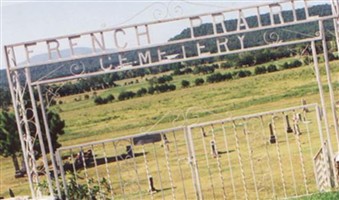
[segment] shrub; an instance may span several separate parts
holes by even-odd
[[[148,93],[150,94],[154,94],[155,90],[155,88],[151,86],[151,87],[148,88]]]
[[[176,86],[172,84],[168,85],[169,92],[170,91],[172,91],[176,90]]]
[[[175,75],[182,75],[184,73],[179,70],[181,69],[175,69],[172,74]]]
[[[87,99],[85,100],[89,99],[89,95],[87,94],[85,94],[84,97],[84,99]]]
[[[220,67],[224,69],[231,68],[232,66],[233,65],[229,62],[223,62],[225,63],[221,63]]]
[[[231,73],[226,73],[223,75],[223,79],[226,80],[231,80],[233,77]]]
[[[215,71],[215,68],[211,66],[198,66],[194,68],[193,73],[194,74],[201,74],[199,73],[203,74],[207,74],[212,73]]]
[[[107,103],[107,100],[102,98],[102,97],[99,96],[94,99],[95,104],[99,105]]]
[[[268,71],[267,70],[265,66],[260,66],[262,67],[258,66],[256,67],[255,68],[254,72],[256,75],[260,74],[264,74]]]
[[[272,64],[270,64],[267,68],[267,72],[270,72],[268,73],[278,71],[277,66]]]
[[[163,76],[167,83],[168,82],[169,82],[173,80],[173,77],[169,75],[165,75]]]
[[[241,78],[249,76],[251,76],[252,72],[251,74],[251,71],[245,70],[242,70],[238,71],[238,77]]]
[[[130,99],[132,98],[137,94],[131,91],[124,91],[120,93],[118,97],[118,98],[120,101]]]
[[[106,97],[107,102],[111,102],[116,98],[111,94]]]
[[[292,62],[288,63],[285,62],[282,66],[283,69],[287,69],[294,68],[302,66],[302,62],[298,60],[293,60]]]
[[[306,56],[303,60],[303,62],[305,65],[309,65],[313,60],[312,58],[307,56],[307,58]]]
[[[190,83],[190,82],[186,80],[182,80],[181,84],[183,88],[185,88],[189,87]]]
[[[220,73],[216,73],[214,74],[213,74],[209,76],[207,76],[206,82],[211,83],[220,82],[224,80],[224,78],[222,74]]]
[[[164,77],[160,77],[157,79],[157,83],[162,84],[166,82],[166,79]]]
[[[183,71],[184,74],[189,74],[193,72],[194,71],[190,68],[185,68]]]
[[[204,79],[200,78],[196,78],[198,79],[195,79],[195,85],[198,86],[204,84],[205,80],[204,82]]]
[[[217,64],[212,64],[211,67],[215,68],[213,69],[218,69],[219,67],[219,65]]]
[[[145,95],[146,93],[147,95],[147,89],[146,88],[142,88],[140,89],[136,92],[136,96],[140,97]]]
[[[335,55],[333,53],[329,52],[328,55],[329,62],[330,61],[332,61],[336,59]]]
[[[294,60],[290,65],[292,68],[297,67],[298,67],[302,66],[302,62],[298,60]]]

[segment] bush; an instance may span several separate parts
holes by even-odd
[[[290,64],[292,68],[297,67],[298,67],[302,66],[302,62],[298,60],[295,60]]]
[[[85,100],[89,99],[89,95],[87,94],[85,94],[84,97],[84,99],[87,99]]]
[[[94,101],[96,105],[99,105],[107,103],[106,100],[99,96],[95,98]]]
[[[233,77],[231,73],[226,73],[223,75],[223,79],[226,80],[231,80]]]
[[[157,79],[157,83],[161,84],[166,82],[166,79],[164,77],[160,77]]]
[[[156,83],[161,84],[172,81],[173,80],[172,76],[168,75],[164,75],[160,77],[156,80],[155,81]]]
[[[213,69],[218,69],[219,67],[219,65],[217,64],[212,64],[211,67],[215,68]]]
[[[267,67],[267,72],[271,73],[272,72],[278,71],[277,66],[272,64],[271,64]]]
[[[314,60],[310,57],[308,56],[303,59],[303,63],[306,65],[308,65]]]
[[[155,88],[151,86],[151,87],[148,88],[148,93],[150,94],[154,94],[155,90]]]
[[[145,95],[146,93],[147,95],[147,89],[146,88],[142,88],[140,89],[136,92],[136,96],[140,97]]]
[[[302,66],[302,62],[298,60],[293,60],[292,62],[288,63],[285,62],[282,66],[283,69],[287,69],[294,68]],[[304,61],[305,63],[305,60]]]
[[[258,66],[256,67],[255,68],[254,72],[256,75],[260,74],[264,74],[268,71],[267,70],[265,66],[260,66],[262,67]]]
[[[179,70],[181,69],[175,69],[172,74],[173,75],[181,75],[184,73]]]
[[[335,55],[333,53],[329,52],[328,55],[329,62],[330,61],[332,61],[336,59]]]
[[[184,74],[189,74],[193,72],[194,71],[190,68],[185,68],[183,71]]]
[[[173,80],[173,77],[169,75],[165,75],[163,76],[167,83],[168,82],[169,82]]]
[[[221,63],[220,67],[224,69],[231,68],[232,66],[233,65],[229,62],[223,62],[225,63]]]
[[[120,101],[130,99],[132,98],[137,94],[131,91],[124,91],[120,93],[118,97],[118,98]]]
[[[211,66],[198,66],[194,68],[193,73],[194,74],[206,74],[213,73],[215,70],[215,68]]]
[[[159,85],[155,86],[155,90],[159,93],[161,93],[166,92],[170,90],[169,87],[169,85],[167,84],[161,84],[163,85]]]
[[[111,102],[116,98],[111,94],[106,97],[107,102]]]
[[[198,79],[195,79],[195,85],[198,86],[204,84],[205,80],[204,82],[204,79],[200,78],[196,78]]]
[[[172,91],[176,90],[176,86],[172,84],[168,85],[169,92],[170,91]]]
[[[182,80],[181,84],[183,88],[185,88],[189,87],[190,83],[190,82],[186,80]]]
[[[252,72],[251,74],[251,71],[245,70],[239,70],[241,71],[237,71],[239,72],[237,73],[239,78],[243,78],[249,76],[251,76]]]
[[[207,76],[206,82],[211,83],[220,82],[224,80],[224,78],[222,74],[220,73],[216,73],[214,74],[213,74],[209,76]]]

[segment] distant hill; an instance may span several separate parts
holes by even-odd
[[[31,57],[31,59],[32,63],[36,63],[48,60],[48,54],[39,54],[41,55],[36,55]],[[76,55],[80,55],[92,53],[92,48],[82,47],[81,47],[74,48],[74,50]],[[60,50],[61,57],[70,57],[71,53],[71,50],[69,49],[65,49],[67,50]],[[57,57],[56,52],[52,52],[52,57]]]

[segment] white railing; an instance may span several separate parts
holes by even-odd
[[[317,192],[320,183],[323,190],[325,186],[331,187],[331,164],[328,158],[332,156],[323,154],[314,164],[313,159],[321,148],[329,139],[323,135],[319,109],[316,104],[307,105],[261,113],[236,117],[158,131],[60,148],[57,152],[57,158],[61,171],[63,186],[62,190],[69,199],[74,198],[74,192],[71,187],[82,185],[88,193],[92,193],[99,198],[150,199],[262,199],[285,198],[311,194]],[[319,166],[323,166],[321,177],[314,172],[319,171]],[[68,182],[69,177],[73,177],[73,185]]]

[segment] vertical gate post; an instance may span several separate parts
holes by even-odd
[[[325,62],[325,66],[327,78],[327,82],[329,90],[330,100],[331,107],[333,120],[334,124],[334,128],[337,141],[337,151],[339,151],[339,140],[338,133],[339,135],[338,126],[338,118],[336,113],[335,100],[334,96],[332,83],[331,76],[331,72],[329,62],[327,45],[326,42],[326,38],[324,25],[323,21],[319,21],[319,26],[320,32],[322,36],[322,43],[324,58]]]
[[[41,128],[38,114],[36,100],[35,100],[33,88],[31,84],[31,77],[30,70],[29,68],[25,68],[25,72],[26,76],[28,91],[30,98],[32,109],[33,114],[32,112],[33,117],[32,118],[32,123],[34,123],[36,129],[36,133],[34,134],[37,134],[42,155],[43,164],[44,166],[47,179],[48,187],[51,196],[52,194],[53,196],[53,190],[52,183],[49,171],[49,169],[46,152],[45,147],[43,140]]]
[[[329,160],[332,171],[334,170],[333,155],[333,151],[332,147],[331,142],[329,127],[328,119],[324,97],[324,93],[321,80],[319,69],[317,54],[315,45],[315,41],[312,41],[311,43],[312,51],[314,66],[315,73],[318,86],[321,103],[321,107],[324,121],[325,125],[326,135],[327,140],[329,144],[329,154],[330,160]],[[337,181],[336,179],[336,183],[337,185]]]
[[[331,4],[332,10],[332,14],[336,15],[338,17],[334,18],[333,17],[333,22],[335,34],[334,34],[336,38],[336,42],[338,55],[339,57],[339,23],[338,25],[339,21],[339,5],[338,0],[332,0],[332,6]]]
[[[16,121],[17,127],[19,134],[24,161],[25,166],[28,179],[32,197],[35,200],[37,196],[34,187],[35,182],[37,182],[37,180],[31,176],[32,172],[28,162],[29,162],[29,159],[33,159],[29,156],[28,150],[29,146],[27,143],[27,140],[25,140],[25,132],[21,126],[21,122],[20,113],[25,114],[25,110],[22,107],[23,100],[18,98],[21,96],[19,92],[21,88],[19,81],[20,81],[17,72],[10,71],[10,63],[8,54],[9,50],[5,45],[4,50],[4,51],[6,62],[7,67],[6,70],[12,101],[15,114]],[[35,162],[35,160],[32,161]]]
[[[48,120],[46,112],[46,109],[44,104],[44,100],[42,94],[40,85],[37,85],[38,96],[39,98],[42,115],[44,123],[45,131],[45,133],[47,137],[48,144],[50,156],[52,163],[53,168],[53,172],[55,179],[57,191],[58,192],[58,196],[61,200],[61,191],[58,176],[58,170],[57,165],[55,159],[55,154],[53,150],[53,146],[51,140],[50,132],[48,124]]]
[[[197,200],[203,200],[203,196],[202,194],[200,182],[200,178],[197,164],[196,160],[195,153],[194,145],[192,136],[191,127],[189,126],[185,126],[185,135],[188,153],[188,157],[190,166],[191,167],[192,179],[195,191],[196,197]]]
[[[66,176],[62,160],[61,155],[59,150],[59,148],[56,152],[55,156],[60,170],[60,175],[62,179],[62,181],[64,192],[65,198],[68,199],[69,197],[67,185],[66,179],[65,175]],[[60,194],[59,193],[60,197],[58,198],[62,199],[62,195]],[[72,154],[71,156],[73,156]],[[75,175],[76,177],[76,174]]]

